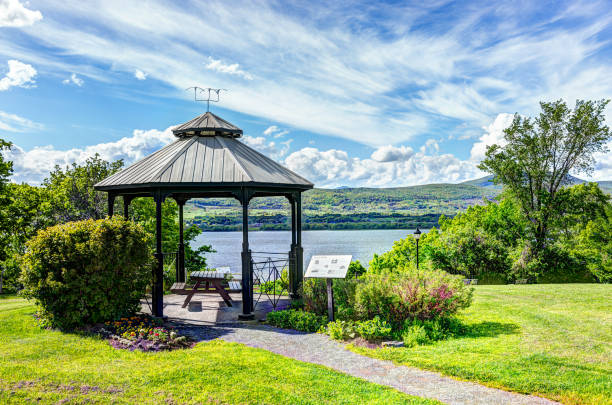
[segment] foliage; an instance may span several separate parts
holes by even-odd
[[[608,204],[605,215],[590,221],[586,225],[578,236],[572,248],[572,252],[574,256],[580,258],[586,265],[590,272],[596,277],[598,281],[608,283],[612,282],[612,205]]]
[[[24,284],[23,296],[37,301],[42,319],[49,325],[65,329],[102,322],[133,313],[139,309],[141,299],[149,282],[151,273],[151,257],[149,237],[142,227],[131,222],[115,218],[111,220],[87,220],[58,225],[42,230],[29,242],[20,281]]]
[[[406,347],[413,347],[418,345],[427,344],[437,341],[447,339],[453,337],[458,337],[463,336],[468,332],[465,327],[456,317],[449,317],[445,318],[440,318],[425,320],[406,320],[400,333]]]
[[[405,267],[391,271],[376,273],[367,273],[363,280],[357,287],[355,299],[357,316],[362,320],[372,319],[377,316],[391,324],[395,330],[401,329],[406,320],[424,320],[449,317],[470,305],[473,289],[465,285],[460,277],[451,275],[445,272],[437,270],[428,270]]]
[[[300,311],[291,309],[289,310],[283,310],[271,312],[267,314],[267,322],[272,325],[280,328],[291,329],[307,332],[316,332],[318,331],[327,324],[327,319],[323,317],[310,312]]]
[[[1,294],[5,280],[8,275],[5,269],[6,265],[4,261],[11,256],[9,245],[12,236],[10,223],[12,218],[6,207],[10,206],[9,199],[10,193],[8,190],[9,178],[13,171],[13,166],[11,161],[5,161],[3,151],[10,150],[12,144],[0,138],[0,292]]]
[[[171,199],[166,199],[162,204],[162,251],[165,253],[176,252],[178,249],[179,238],[178,207],[177,203]],[[214,252],[210,245],[203,245],[195,249],[191,247],[191,242],[202,232],[197,226],[186,226],[184,230],[185,269],[188,274],[193,271],[203,270],[207,268],[205,253]],[[143,226],[147,233],[154,236],[156,232],[156,211],[155,202],[150,198],[135,198],[130,205],[130,217]],[[165,273],[165,286],[170,287],[175,277],[174,269],[168,269],[169,271]],[[151,241],[151,249],[154,249],[154,237]]]
[[[478,167],[495,175],[495,181],[501,183],[516,201],[526,219],[527,241],[530,246],[522,256],[523,260],[534,261],[537,265],[524,264],[523,268],[537,270],[537,266],[543,265],[550,256],[547,251],[551,241],[551,228],[561,215],[565,194],[559,191],[570,182],[570,171],[576,173],[589,173],[594,169],[594,153],[607,151],[606,145],[612,134],[606,125],[603,113],[609,101],[577,101],[574,110],[570,110],[565,102],[561,101],[540,104],[542,111],[536,119],[524,118],[516,114],[510,127],[504,130],[506,146],[494,145],[488,147],[485,158]]]
[[[259,288],[262,293],[279,295],[283,291],[286,293],[288,290],[289,284],[288,277],[288,273],[287,269],[282,269],[280,276],[277,280],[273,280],[262,283]]]
[[[303,280],[302,286],[304,309],[309,312],[320,315],[323,315],[327,313],[327,295],[326,282],[324,279],[316,278],[308,278]]]
[[[348,340],[357,337],[357,334],[355,322],[350,320],[336,320],[336,321],[328,323],[325,331],[332,339],[337,340]]]
[[[332,288],[334,293],[334,307],[337,319],[355,319],[355,292],[360,279],[358,278],[341,279],[333,280]],[[304,310],[320,315],[326,315],[328,311],[327,306],[327,289],[325,279],[310,278],[304,280],[302,287],[304,306]]]
[[[359,260],[354,260],[356,261],[351,261],[347,270],[346,279],[347,279],[357,278],[366,273],[366,268],[363,266]]]
[[[363,338],[369,341],[378,341],[390,338],[392,333],[392,326],[377,316],[370,320],[360,321],[355,322],[355,329],[358,334]]]
[[[338,320],[328,323],[325,329],[325,333],[335,340],[346,340],[353,339],[359,336],[371,342],[378,342],[384,339],[390,338],[392,335],[392,326],[377,316],[370,320],[361,321],[343,320]]]
[[[73,164],[69,167],[63,168],[56,166],[54,171],[44,180],[43,185],[46,192],[49,204],[48,214],[56,224],[87,219],[100,219],[106,217],[108,213],[107,192],[94,190],[93,185],[120,170],[123,166],[123,161],[107,162],[96,155],[87,159],[83,165]]]
[[[464,213],[458,215],[451,219],[442,218],[440,222],[440,231],[432,230],[428,235],[424,250],[433,267],[446,271],[452,274],[461,274],[468,278],[489,278],[496,273],[502,281],[509,281],[511,268],[510,251],[521,243],[521,238],[524,233],[525,224],[517,206],[511,198],[504,198],[498,203],[489,202],[485,205],[471,207]]]
[[[27,404],[57,404],[62,402],[75,403],[124,404],[191,403],[248,404],[433,404],[437,401],[412,397],[395,390],[338,372],[323,366],[299,361],[263,350],[217,339],[199,343],[190,350],[178,350],[162,353],[146,353],[115,350],[104,340],[81,334],[60,332],[38,328],[31,315],[35,306],[22,299],[3,296],[0,302],[0,403]]]

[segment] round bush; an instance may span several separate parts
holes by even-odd
[[[39,315],[48,325],[65,329],[112,320],[135,312],[139,309],[140,301],[151,278],[152,260],[148,235],[140,225],[117,218],[110,219],[77,221],[51,227],[41,231],[28,242],[21,278],[24,289],[21,293],[27,298],[34,299],[39,307]]]
[[[361,283],[357,285],[355,296],[356,311],[358,318],[365,320],[372,319],[377,316],[391,324],[395,330],[399,330],[406,320],[425,320],[447,318],[453,315],[461,309],[470,306],[473,289],[465,285],[460,276],[455,276],[440,270],[417,270],[413,268],[400,268],[393,272],[367,273]]]

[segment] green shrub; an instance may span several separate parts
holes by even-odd
[[[390,324],[376,316],[373,320],[361,321],[356,322],[355,327],[357,333],[363,338],[369,341],[378,341],[390,338],[392,334],[392,328]]]
[[[337,321],[327,323],[326,332],[332,339],[337,340],[346,340],[355,338],[357,335],[356,324],[352,321],[337,320]]]
[[[284,291],[286,293],[288,290],[289,285],[288,278],[288,273],[287,269],[281,270],[281,277],[276,280],[268,281],[263,283],[259,286],[261,293],[271,294],[275,293],[276,295],[280,295],[280,293]]]
[[[467,331],[464,325],[457,319],[453,317],[447,318],[439,318],[422,321],[423,320],[407,320],[404,325],[400,333],[406,347],[411,347],[429,343],[450,338],[456,336],[465,335]]]
[[[376,274],[366,274],[362,282],[357,285],[355,297],[356,313],[359,319],[364,320],[372,319],[377,316],[391,324],[395,330],[399,330],[406,320],[424,320],[450,317],[460,310],[469,306],[472,298],[473,288],[465,285],[460,276],[454,276],[440,270],[418,270],[411,268],[403,268],[392,272],[386,271]]]
[[[313,313],[291,309],[289,310],[284,310],[271,312],[267,314],[267,323],[274,326],[287,329],[293,329],[306,332],[317,332],[328,323],[325,317],[317,315]]]
[[[419,345],[426,344],[430,342],[426,329],[423,325],[412,325],[406,329],[402,337],[405,347],[413,347]]]
[[[308,278],[303,281],[302,287],[304,307],[306,311],[314,313],[314,314],[323,315],[327,313],[327,296],[326,281],[323,279]]]
[[[133,313],[139,309],[140,301],[151,279],[152,257],[149,247],[149,236],[141,226],[118,218],[107,220],[88,220],[68,223],[51,227],[41,231],[29,241],[20,280],[24,286],[23,295],[37,302],[41,319],[51,326],[67,329],[107,321]]]

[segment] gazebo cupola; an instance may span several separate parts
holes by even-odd
[[[178,281],[185,281],[183,230],[183,206],[190,198],[207,198],[232,197],[240,201],[242,208],[243,236],[242,257],[242,315],[247,319],[253,314],[253,272],[248,233],[248,204],[252,198],[262,196],[284,196],[290,201],[292,215],[291,228],[291,242],[289,268],[290,294],[296,298],[303,275],[303,250],[301,244],[301,193],[313,187],[312,183],[276,162],[239,141],[244,131],[211,112],[207,112],[174,128],[173,132],[177,139],[170,144],[98,183],[94,187],[98,190],[109,192],[109,215],[113,215],[114,199],[122,195],[124,204],[124,217],[128,218],[128,206],[134,197],[153,197],[156,203],[156,253],[157,265],[153,273],[153,306],[152,311],[155,316],[163,316],[163,264],[161,210],[163,201],[167,198],[173,198],[179,206],[180,239],[178,249]]]
[[[172,133],[176,136],[180,137],[197,135],[198,136],[224,136],[238,138],[242,136],[243,130],[210,112],[205,113],[189,121],[174,128]]]

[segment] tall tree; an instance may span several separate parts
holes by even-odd
[[[0,262],[4,262],[6,259],[10,236],[9,227],[9,222],[10,216],[6,208],[9,202],[8,186],[9,178],[13,171],[13,166],[11,161],[6,161],[2,152],[11,149],[12,144],[0,138]],[[0,263],[0,294],[2,291],[3,278],[5,270],[3,263]]]
[[[505,188],[518,202],[522,212],[529,222],[531,254],[538,255],[548,247],[551,225],[559,213],[565,198],[559,195],[561,188],[570,182],[570,174],[591,173],[594,167],[594,153],[607,151],[606,143],[611,137],[610,129],[605,124],[604,109],[610,100],[590,101],[577,101],[574,110],[570,109],[564,101],[560,100],[551,103],[541,102],[541,114],[533,120],[516,114],[512,123],[504,132],[505,146],[493,145],[488,147],[485,158],[478,167],[493,174],[496,182],[503,184]]]
[[[56,165],[55,169],[43,183],[48,193],[49,209],[49,214],[53,219],[57,223],[87,219],[100,219],[106,216],[108,210],[106,193],[94,190],[93,185],[118,171],[123,165],[123,160],[118,160],[110,163],[102,159],[97,153],[95,156],[87,159],[83,165],[74,164],[64,169]]]

